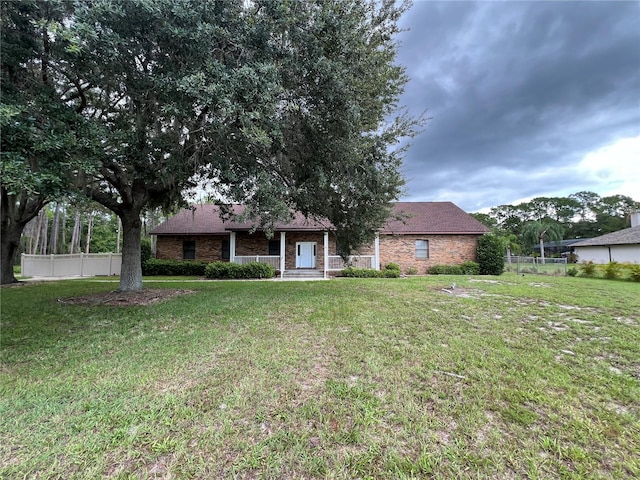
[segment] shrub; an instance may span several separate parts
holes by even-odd
[[[399,265],[394,263],[389,263],[385,268],[385,269],[382,273],[381,271],[381,276],[383,276],[386,278],[399,278],[401,273]]]
[[[391,263],[386,266],[384,270],[380,271],[373,269],[369,269],[352,267],[348,267],[340,271],[339,276],[343,277],[360,278],[399,278],[401,273],[399,265]]]
[[[151,244],[150,240],[145,238],[146,239],[141,239],[141,263],[143,267],[143,269],[146,262],[146,261],[152,258],[152,253]]]
[[[578,271],[579,270],[575,267],[572,267],[567,270],[567,275],[573,277],[574,277],[577,275]]]
[[[467,275],[478,275],[479,273],[480,267],[478,263],[473,261],[467,261],[460,265],[461,273]]]
[[[144,264],[143,269],[144,275],[153,276],[161,275],[172,276],[204,276],[207,262],[191,261],[165,260],[150,258]]]
[[[479,274],[480,267],[478,263],[471,261],[467,261],[460,265],[433,265],[427,269],[427,273],[435,275],[439,275],[443,274],[450,275],[475,275]]]
[[[501,275],[504,270],[504,250],[502,242],[500,238],[491,234],[485,234],[479,238],[478,242],[477,253],[479,268],[479,274],[484,275]]]
[[[275,275],[275,270],[269,265],[257,262],[253,262],[248,264],[243,265],[227,262],[218,261],[208,264],[205,271],[206,278],[221,279],[248,279],[271,278]]]
[[[580,265],[581,275],[587,277],[594,277],[595,275],[596,269],[596,265],[591,261],[585,261],[587,262],[582,262]]]
[[[629,275],[630,280],[637,282],[640,282],[640,265],[631,265],[630,268],[630,277]]]
[[[210,263],[206,266],[205,273],[206,278],[229,279],[240,278],[240,269],[241,265],[234,263],[218,261],[216,262]]]
[[[438,275],[458,275],[462,274],[461,266],[455,265],[433,265],[427,269],[427,274]]]
[[[417,275],[418,273],[418,269],[414,266],[412,266],[408,268],[407,269],[405,273],[407,274],[405,275]]]
[[[271,266],[267,264],[263,263],[256,262],[252,262],[241,266],[240,271],[242,278],[251,279],[272,278],[275,274],[275,269]]]
[[[147,267],[146,265],[148,260],[152,259],[152,253],[151,244],[149,239],[141,239],[141,266],[143,275],[151,275],[147,271]]]
[[[346,277],[359,278],[379,278],[383,276],[383,272],[372,269],[368,269],[352,267],[348,267],[340,271],[340,276]]]
[[[605,268],[604,273],[604,277],[607,279],[614,279],[619,278],[622,272],[622,265],[615,261],[611,261]]]

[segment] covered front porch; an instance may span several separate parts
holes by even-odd
[[[351,255],[346,263],[341,256],[329,253],[336,250],[335,241],[330,241],[329,232],[288,232],[284,231],[276,232],[273,239],[260,242],[252,235],[244,234],[244,232],[231,231],[229,241],[229,261],[240,264],[255,262],[268,264],[276,270],[281,278],[289,277],[295,271],[299,275],[306,271],[313,276],[320,274],[327,279],[331,273],[339,271],[348,266],[379,270],[380,261],[379,244],[379,237],[375,237],[373,255]]]

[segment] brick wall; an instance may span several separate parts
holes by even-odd
[[[414,266],[420,274],[425,273],[427,268],[435,264],[455,265],[471,260],[476,261],[477,235],[406,235],[400,236],[380,235],[380,260],[381,268],[392,262],[400,265],[402,273]],[[196,260],[213,262],[221,260],[223,238],[228,240],[229,236],[204,235],[202,236],[159,236],[157,240],[156,258],[182,260],[183,250],[183,240],[194,240],[196,245]],[[286,233],[286,269],[295,269],[297,242],[316,242],[317,268],[324,269],[324,238],[322,232]],[[268,239],[260,232],[252,234],[241,232],[236,236],[236,256],[268,255]],[[429,240],[429,258],[416,258],[415,240]],[[335,237],[329,235],[329,255],[336,255]],[[370,245],[362,248],[358,253],[362,255],[374,255],[374,246]],[[280,241],[280,233],[275,233],[273,240]]]
[[[213,262],[222,260],[222,240],[229,240],[229,236],[219,235],[186,236],[157,236],[156,258],[183,260],[183,241],[195,241],[196,251],[196,260]],[[296,242],[316,242],[317,269],[324,269],[324,237],[322,232],[309,232],[289,233],[285,234],[286,246],[285,269],[296,269]],[[268,255],[269,249],[269,241],[263,233],[258,232],[251,234],[244,232],[239,232],[236,236],[236,256]],[[330,235],[329,242],[329,254],[335,254],[335,240]],[[272,240],[280,242],[280,233],[275,233]]]
[[[381,268],[391,262],[399,264],[402,272],[406,272],[411,267],[415,267],[419,274],[425,274],[427,268],[436,264],[453,265],[458,265],[468,261],[477,261],[476,251],[478,239],[477,235],[406,235],[400,236],[380,235],[380,258]],[[428,240],[429,254],[428,258],[416,258],[415,240]]]
[[[253,234],[250,234],[246,232],[238,232],[236,235],[236,248],[235,255],[240,256],[245,256],[268,255],[269,249],[269,240],[263,233],[257,232]],[[279,234],[275,234],[272,240],[280,240]]]
[[[195,253],[195,260],[212,262],[222,260],[222,240],[230,238],[226,236],[208,235],[194,236],[158,236],[156,247],[156,258],[161,259],[183,260],[183,241],[188,240],[195,241],[196,252]]]
[[[230,236],[228,235],[172,236],[159,236],[157,240],[156,253],[156,258],[182,260],[183,258],[183,241],[195,241],[196,252],[196,256],[195,260],[212,262],[217,261],[222,261],[222,244],[223,240],[229,241]],[[241,256],[268,255],[268,244],[269,240],[263,234],[259,233],[251,235],[247,233],[241,232],[236,235],[236,255]],[[279,241],[279,234],[276,234],[273,239]]]

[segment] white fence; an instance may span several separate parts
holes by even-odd
[[[375,269],[375,256],[350,256],[347,262],[345,263],[341,256],[329,256],[328,260],[329,260],[327,268],[330,271],[341,270],[349,266],[357,268]]]
[[[21,275],[31,277],[37,276],[50,277],[81,276],[112,275],[120,275],[122,259],[122,255],[109,253],[101,254],[81,254],[41,255],[32,255],[22,254],[21,259]]]

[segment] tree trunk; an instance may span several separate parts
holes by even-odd
[[[87,228],[88,228],[87,232],[86,241],[86,248],[85,253],[88,254],[90,253],[90,246],[92,230],[93,220],[93,214],[89,214],[88,223]]]
[[[36,217],[46,203],[41,197],[30,198],[23,192],[17,196],[13,195],[9,195],[5,188],[0,187],[0,284],[16,283],[17,281],[13,273],[13,267],[19,246],[22,233],[27,223],[35,217]]]
[[[143,289],[142,279],[141,256],[141,241],[142,223],[140,219],[140,211],[132,211],[122,212],[120,219],[122,223],[123,242],[122,251],[122,262],[119,291],[135,291]]]
[[[29,252],[32,254],[38,254],[38,250],[40,243],[40,237],[42,229],[42,225],[44,212],[41,210],[38,214],[37,219],[36,234],[35,236],[34,247],[33,251]]]
[[[67,213],[67,209],[66,205],[64,209],[64,213],[62,216],[61,242],[61,248],[62,252],[60,253],[66,253],[66,221]]]
[[[29,254],[34,254],[34,240],[37,222],[37,218],[29,221],[25,226],[23,230],[23,235],[27,237],[28,239],[25,246],[25,252]]]
[[[43,218],[41,238],[41,242],[40,255],[47,255],[48,237],[48,219],[47,212],[43,210]]]
[[[147,214],[146,226],[149,231],[153,230],[157,225],[158,222],[156,216],[156,210],[150,210]],[[157,236],[151,234],[150,239],[150,244],[152,255],[155,258]],[[145,232],[145,235],[148,235],[148,232]]]
[[[80,211],[76,209],[75,215],[71,241],[69,254],[74,254],[79,243],[80,233]]]
[[[544,245],[544,241],[541,237],[540,239],[540,243],[541,257],[541,263],[544,264],[545,264],[545,258]]]
[[[0,251],[1,250],[0,256],[1,272],[0,284],[4,285],[5,284],[15,283],[18,281],[13,272],[13,267],[18,249],[21,235],[24,225],[11,222],[6,228],[2,230]]]
[[[51,233],[50,237],[49,250],[51,254],[57,254],[58,252],[59,222],[60,224],[60,204],[56,202],[56,207],[54,212],[54,216],[53,220]]]

